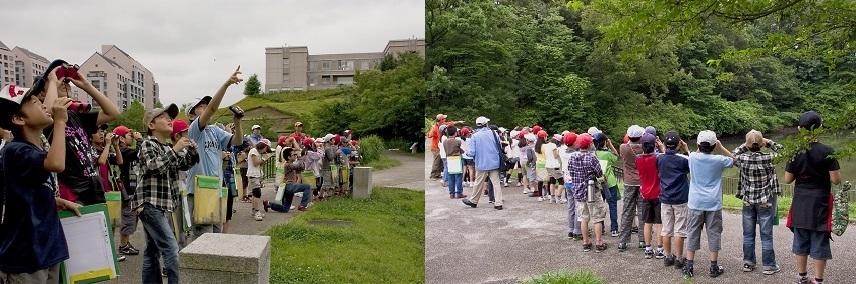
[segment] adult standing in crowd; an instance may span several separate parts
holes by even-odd
[[[439,146],[441,137],[440,126],[442,125],[451,126],[457,124],[461,124],[465,121],[461,121],[447,122],[446,120],[447,116],[443,114],[436,114],[436,120],[428,134],[428,138],[431,138],[431,150],[433,155],[433,159],[432,168],[430,176],[433,179],[440,179],[443,170],[443,166],[442,161],[440,158],[440,150]]]
[[[830,245],[832,221],[831,186],[841,182],[839,162],[833,156],[834,152],[831,147],[815,140],[810,143],[808,150],[799,153],[786,166],[784,178],[785,183],[795,183],[793,201],[788,215],[787,226],[794,233],[792,251],[795,256],[799,279],[798,283],[823,283],[827,261],[832,258]],[[820,115],[812,110],[802,114],[799,120],[799,128],[811,131],[822,127],[822,119]],[[807,259],[809,255],[814,259],[815,273],[814,282],[807,277]]]
[[[468,156],[473,157],[475,163],[476,173],[475,185],[472,190],[471,197],[463,199],[463,203],[474,208],[477,207],[478,202],[483,192],[483,187],[485,180],[489,178],[494,190],[494,208],[501,211],[503,208],[502,188],[500,184],[500,161],[499,157],[501,148],[498,135],[488,127],[489,119],[483,116],[476,119],[476,129],[471,139],[467,141],[468,145]]]
[[[230,134],[216,126],[208,124],[219,106],[225,93],[229,86],[240,83],[240,65],[232,75],[222,84],[217,92],[213,97],[205,96],[189,106],[186,111],[188,119],[192,120],[188,133],[189,137],[197,146],[200,162],[191,168],[187,173],[188,206],[189,211],[193,213],[193,195],[195,187],[195,177],[199,175],[215,177],[222,177],[222,151],[227,150],[229,145],[242,145],[240,118],[237,114],[233,116],[234,133]],[[206,232],[218,233],[222,231],[219,224],[212,225],[194,225],[194,234],[197,238]]]

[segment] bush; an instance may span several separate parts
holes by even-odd
[[[527,284],[594,284],[603,283],[603,280],[595,274],[589,271],[579,271],[575,272],[565,271],[558,271],[556,272],[550,272],[536,276],[530,279],[525,280],[520,282]]]
[[[362,163],[369,163],[378,159],[379,159],[383,152],[387,150],[383,140],[379,137],[375,135],[370,135],[360,139],[360,150],[363,157]]]

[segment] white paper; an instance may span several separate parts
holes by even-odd
[[[114,265],[113,251],[111,246],[109,233],[107,230],[106,217],[103,211],[94,213],[86,214],[81,217],[70,217],[61,219],[62,224],[68,246],[69,254],[69,259],[65,261],[66,279],[70,284],[70,277],[77,274],[109,268],[113,271],[113,275],[117,275]]]

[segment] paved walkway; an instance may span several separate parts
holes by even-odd
[[[373,179],[375,187],[401,187],[416,190],[424,190],[424,183],[420,171],[413,168],[422,169],[422,160],[412,156],[398,154],[391,152],[387,155],[402,162],[400,166],[374,172]],[[234,234],[255,235],[263,234],[272,226],[284,223],[301,212],[295,210],[288,213],[280,213],[273,211],[267,213],[263,221],[255,221],[252,217],[252,203],[241,203],[237,199],[234,207],[237,211],[233,216],[228,233]],[[142,251],[140,256],[127,256],[127,260],[119,263],[121,276],[108,283],[141,283]],[[142,224],[139,223],[135,234],[131,236],[130,241],[137,249],[143,251],[146,243]],[[263,191],[263,198],[269,200],[274,198],[275,192],[272,181],[268,180]],[[293,204],[299,204],[300,199],[296,198]],[[115,237],[118,246],[119,238],[118,232]]]
[[[565,204],[551,204],[523,196],[521,187],[504,188],[504,210],[494,210],[484,195],[478,208],[471,208],[462,204],[460,199],[448,199],[447,188],[441,188],[441,182],[426,179],[426,283],[510,283],[549,271],[583,269],[593,271],[610,283],[683,283],[679,270],[664,267],[661,259],[645,260],[640,250],[635,249],[637,235],[631,235],[633,249],[619,254],[616,248],[617,238],[604,237],[609,249],[604,253],[583,252],[581,241],[566,240],[567,208]],[[706,239],[702,239],[702,250],[697,253],[694,280],[698,283],[790,283],[796,282],[795,261],[791,253],[792,233],[781,224],[774,228],[774,242],[777,260],[783,271],[771,276],[761,274],[760,269],[747,273],[742,272],[742,230],[740,214],[724,213],[723,249],[720,253],[720,264],[725,267],[725,274],[714,280],[706,275],[709,266]],[[825,278],[828,283],[852,283],[856,277],[856,245],[856,228],[851,228],[841,237],[835,237],[832,245],[833,259],[829,262]],[[426,157],[426,174],[430,169],[430,157]],[[760,262],[760,241],[756,242],[757,255]],[[465,188],[465,194],[470,195],[470,188]]]

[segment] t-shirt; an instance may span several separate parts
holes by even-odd
[[[191,122],[188,134],[189,139],[196,143],[199,156],[200,162],[192,167],[187,173],[186,188],[191,195],[194,191],[194,177],[197,175],[216,177],[221,177],[223,171],[222,166],[222,151],[228,150],[233,134],[228,133],[216,126],[208,126],[201,130],[197,119]]]
[[[659,175],[657,165],[657,156],[654,154],[644,154],[636,157],[636,163],[640,178],[641,185],[640,186],[640,192],[643,199],[650,201],[659,199],[660,192],[661,190],[659,180]]]
[[[80,113],[69,111],[65,129],[66,143],[65,171],[58,173],[58,178],[61,185],[71,191],[74,199],[79,195],[87,197],[79,200],[86,205],[105,202],[101,180],[96,166],[99,153],[95,151],[90,140],[91,135],[98,131],[97,120],[99,112]],[[53,137],[53,127],[47,127],[44,132],[50,142]]]
[[[542,146],[542,152],[546,157],[546,168],[556,169],[560,168],[560,163],[559,159],[555,156],[554,152],[557,148],[556,144],[552,143],[547,143]]]
[[[610,188],[618,185],[618,181],[613,169],[615,162],[618,161],[618,157],[610,151],[604,151],[600,150],[595,152],[595,154],[600,162],[601,168],[607,180],[607,184]]]
[[[516,139],[512,139],[511,142],[508,147],[509,147],[510,151],[509,152],[509,158],[519,158],[520,156],[520,152],[519,141]]]
[[[444,143],[443,142],[447,140],[447,138],[446,136],[442,136],[441,141],[438,145],[439,150],[439,154],[441,158],[445,159],[447,155],[444,147]]]
[[[455,138],[451,138],[447,139],[442,143],[447,157],[450,156],[460,156],[463,152],[462,148],[461,147],[462,143],[461,139],[460,139],[456,137]]]
[[[248,157],[248,166],[247,177],[261,177],[262,175],[261,168],[261,164],[257,165],[255,165],[253,161],[255,156],[261,159],[261,156],[259,152],[256,148],[252,148],[249,152]]]
[[[726,156],[694,152],[689,154],[689,165],[691,178],[688,199],[688,209],[707,211],[714,211],[721,210],[722,204],[722,193],[721,186],[722,174],[725,168],[729,168],[733,166],[733,159]]]
[[[831,231],[831,184],[829,171],[835,171],[840,169],[838,161],[832,157],[833,149],[826,145],[815,142],[810,144],[808,151],[797,154],[793,160],[786,165],[786,171],[793,174],[795,178],[794,196],[788,222],[788,227],[827,232]]]
[[[661,191],[660,196],[660,202],[664,204],[670,204],[674,205],[687,203],[688,199],[689,185],[688,175],[690,171],[688,158],[686,155],[678,154],[671,150],[667,150],[666,154],[657,156],[657,164],[660,180]]]
[[[621,144],[619,148],[619,153],[623,161],[624,173],[624,177],[623,178],[625,185],[632,186],[640,186],[639,174],[636,165],[635,160],[635,156],[643,153],[641,144],[633,143]]]
[[[0,227],[0,271],[8,273],[30,273],[53,266],[69,258],[69,254],[66,241],[56,208],[54,184],[49,180],[50,173],[44,169],[44,162],[48,153],[23,139],[17,138],[4,146],[0,168],[6,169],[1,191],[4,199]]]
[[[123,162],[119,167],[120,171],[120,177],[124,184],[125,192],[126,196],[129,197],[135,194],[137,182],[136,172],[132,178],[132,171],[135,171],[138,163],[138,149],[132,149],[127,147],[121,150]]]

